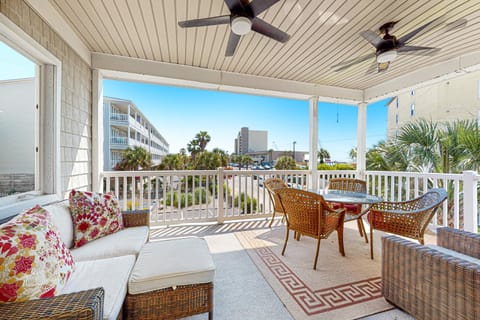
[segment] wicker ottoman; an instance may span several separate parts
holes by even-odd
[[[175,319],[205,312],[209,312],[209,319],[213,319],[213,283],[215,268],[212,258],[205,240],[198,238],[184,238],[154,242],[148,242],[141,250],[130,277],[128,285],[128,292],[124,305],[124,318],[129,319]]]

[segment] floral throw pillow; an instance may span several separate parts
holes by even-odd
[[[102,194],[91,192],[87,192],[72,190],[69,196],[70,209],[74,226],[74,248],[80,247],[88,242],[116,232],[123,229],[123,221],[121,212],[119,208],[117,199],[113,193]]]
[[[21,214],[14,219],[0,226],[0,303],[7,302],[24,301],[33,299],[53,297],[61,290],[74,270],[75,266],[70,251],[62,241],[55,226],[51,222],[49,213],[38,205]]]

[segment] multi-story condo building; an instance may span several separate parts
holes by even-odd
[[[388,122],[387,135],[389,139],[396,137],[400,128],[407,123],[421,118],[438,122],[468,119],[480,119],[480,72],[476,71],[457,78],[446,80],[436,84],[420,88],[403,93],[392,99],[388,105]]]
[[[235,154],[244,154],[261,151],[266,151],[268,147],[268,131],[264,130],[250,130],[246,127],[242,127],[239,132],[234,142],[235,146],[234,145]]]
[[[152,156],[153,165],[159,164],[164,156],[168,154],[169,150],[169,144],[154,126],[149,121],[132,101],[108,97],[104,97],[104,171],[112,170],[122,159],[124,150],[130,147],[140,146],[147,150]]]

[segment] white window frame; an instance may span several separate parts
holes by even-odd
[[[27,57],[38,66],[36,74],[36,103],[39,107],[39,120],[36,124],[39,128],[35,135],[37,149],[35,163],[35,191],[0,198],[0,220],[5,219],[37,204],[43,205],[62,199],[61,182],[60,139],[61,111],[61,74],[62,66],[61,61],[32,38],[0,12],[0,40]]]

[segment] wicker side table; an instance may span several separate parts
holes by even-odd
[[[212,258],[205,240],[198,238],[185,238],[146,243],[140,252],[128,283],[128,293],[124,303],[123,313],[124,319],[140,319],[144,320],[163,319],[175,319],[202,313],[209,312],[209,320],[213,319],[213,281],[215,270]]]

